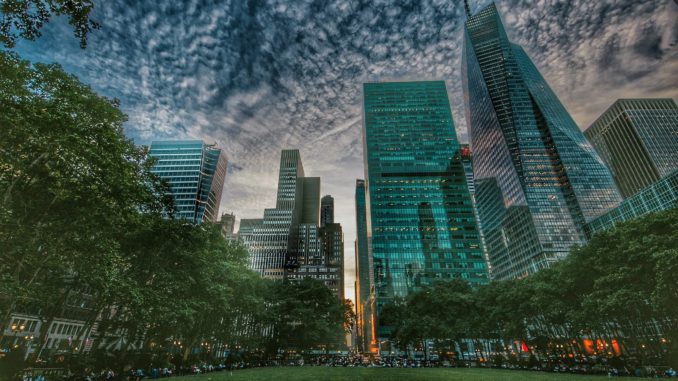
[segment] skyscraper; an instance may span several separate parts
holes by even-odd
[[[245,219],[241,220],[240,236],[248,249],[250,256],[250,267],[266,278],[275,279],[284,279],[286,262],[293,262],[297,252],[291,255],[290,251],[297,246],[297,227],[301,218],[304,170],[298,150],[283,150],[281,156],[276,203],[276,207],[265,209],[263,219]]]
[[[358,343],[362,352],[372,351],[376,343],[376,335],[373,334],[374,323],[374,303],[373,270],[370,245],[368,239],[366,196],[366,191],[365,180],[357,179],[355,193],[356,236],[355,247],[356,281],[356,310]]]
[[[478,231],[454,128],[445,83],[441,81],[424,82],[389,82],[364,84],[364,144],[365,150],[367,225],[370,230],[375,292],[377,310],[397,296],[403,297],[419,287],[440,279],[460,278],[475,284],[485,283],[488,279]],[[380,326],[378,336],[388,335],[388,328]]]
[[[619,99],[602,114],[584,133],[610,170],[623,196],[630,197],[674,171],[678,168],[678,107],[673,99]]]
[[[522,277],[546,267],[566,256],[570,247],[585,241],[585,223],[617,205],[621,199],[609,171],[522,48],[510,42],[493,3],[466,20],[462,74],[466,104],[466,115],[472,146],[477,205],[494,278],[503,279]]]
[[[663,211],[671,208],[678,207],[678,169],[626,199],[618,206],[610,211],[591,221],[587,225],[587,230],[590,235],[606,230],[614,228],[617,224],[642,216],[649,213]]]
[[[239,234],[250,255],[250,267],[268,279],[299,279],[309,277],[322,281],[340,298],[343,294],[343,263],[328,263],[320,226],[320,177],[305,177],[299,150],[282,150],[280,164],[276,208],[265,209],[263,219],[242,219]]]
[[[182,141],[152,141],[150,148],[149,155],[157,160],[151,171],[169,183],[176,210],[174,215],[178,218],[187,220],[197,224],[203,221],[216,222],[227,168],[227,160],[225,154],[215,145],[209,145],[199,140],[186,140]]]
[[[334,223],[334,198],[330,195],[324,195],[321,200],[321,218],[320,216],[321,228],[327,224]]]
[[[328,223],[320,229],[321,242],[323,246],[322,248],[323,262],[327,268],[336,269],[338,271],[336,279],[337,283],[330,288],[332,289],[336,287],[338,296],[342,299],[345,299],[344,290],[343,262],[344,250],[344,238],[342,226],[338,223]]]

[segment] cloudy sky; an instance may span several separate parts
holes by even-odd
[[[460,73],[464,13],[462,0],[235,0],[231,1],[171,0],[97,0],[93,18],[103,26],[90,36],[88,48],[82,51],[65,20],[55,19],[43,29],[44,36],[36,42],[21,42],[17,50],[26,58],[36,62],[56,62],[106,96],[118,98],[129,117],[125,132],[141,145],[155,139],[198,138],[217,143],[226,150],[230,163],[221,207],[223,212],[234,211],[238,218],[260,218],[264,208],[274,206],[280,149],[300,148],[307,176],[321,176],[323,193],[335,196],[336,218],[345,228],[348,285],[352,285],[355,230],[353,195],[355,179],[363,177],[361,130],[361,85],[364,81],[441,79],[446,80],[459,140],[467,141]],[[523,46],[583,130],[615,100],[624,97],[678,97],[678,6],[675,0],[498,0],[498,6],[510,38]],[[470,1],[473,12],[488,4],[489,0]]]

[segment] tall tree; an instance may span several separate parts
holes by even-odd
[[[342,342],[344,313],[343,301],[339,300],[322,282],[311,278],[305,278],[301,280],[277,282],[272,284],[273,290],[268,301],[269,309],[272,319],[273,333],[273,344],[272,349],[297,349],[301,350],[338,345]]]
[[[6,324],[10,313],[19,308],[25,311],[41,311],[46,316],[59,314],[71,291],[92,289],[100,292],[119,282],[125,254],[120,251],[122,238],[137,225],[144,214],[159,214],[163,211],[171,211],[171,202],[163,196],[167,190],[150,171],[151,164],[146,149],[135,146],[121,131],[125,116],[119,111],[117,102],[100,96],[56,65],[30,64],[13,53],[0,52],[0,123],[3,132],[0,136],[0,275],[0,324]]]

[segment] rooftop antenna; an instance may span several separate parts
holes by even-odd
[[[468,0],[464,0],[464,4],[465,10],[467,17],[467,18],[471,18],[472,15],[471,14],[470,8],[468,2]]]

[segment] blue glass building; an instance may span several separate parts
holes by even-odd
[[[423,285],[427,285],[438,279],[464,279],[473,284],[486,283],[488,277],[476,221],[452,119],[445,83],[441,81],[420,82],[389,82],[364,84],[364,152],[366,176],[366,206],[372,259],[377,315],[380,308],[395,297],[403,297]],[[377,335],[382,337],[388,334],[388,328],[380,326]]]
[[[476,183],[476,200],[494,278],[503,279],[522,277],[546,267],[566,256],[571,246],[585,242],[585,224],[618,204],[621,198],[609,171],[539,72],[521,46],[510,42],[494,4],[491,4],[466,20],[462,69],[467,121],[474,156],[473,166]]]
[[[219,207],[227,168],[227,159],[225,153],[214,145],[209,145],[199,140],[186,140],[182,141],[152,141],[150,148],[149,155],[157,160],[151,171],[169,183],[175,206],[175,217],[197,223],[204,221],[216,222],[218,218]]]
[[[626,199],[618,206],[610,211],[591,221],[587,225],[587,230],[590,235],[606,230],[613,229],[617,224],[640,217],[647,214],[678,207],[678,170],[676,170]]]

